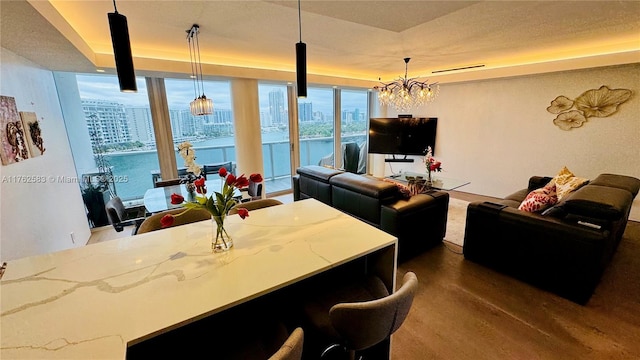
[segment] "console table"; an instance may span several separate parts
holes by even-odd
[[[471,182],[463,180],[447,178],[436,175],[436,173],[432,173],[432,187],[439,190],[450,191],[469,184]],[[425,179],[427,178],[427,173],[403,172],[398,174],[389,176],[387,178],[392,180],[399,181],[404,183],[408,182],[407,176],[412,177],[421,177]]]
[[[36,358],[41,359],[125,359],[128,347],[258,298],[334,270],[355,261],[363,273],[374,273],[381,277],[391,292],[395,288],[396,268],[396,238],[314,199],[307,199],[250,212],[250,216],[243,220],[237,215],[228,216],[226,227],[234,238],[234,247],[226,253],[212,253],[210,239],[214,230],[211,221],[204,221],[43,255],[9,261],[0,284],[0,320],[1,326],[0,359]],[[390,359],[388,347],[379,358]]]

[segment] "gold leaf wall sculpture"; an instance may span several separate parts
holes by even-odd
[[[574,100],[569,99],[565,96],[559,96],[555,98],[547,108],[547,112],[559,115],[553,120],[554,124],[563,130],[570,130],[573,128],[581,127],[590,117],[607,117],[617,112],[619,105],[627,101],[632,96],[632,91],[627,89],[616,89],[612,90],[604,85],[597,89],[587,90]]]

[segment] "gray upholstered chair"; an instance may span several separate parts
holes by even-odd
[[[134,226],[131,234],[136,234],[139,227],[145,219],[145,212],[143,207],[139,207],[130,209],[127,209],[119,196],[115,196],[108,201],[105,205],[105,209],[109,222],[117,232],[122,232],[125,226]]]
[[[137,233],[140,234],[163,229],[160,221],[162,217],[168,214],[178,215],[187,209],[181,208],[178,209],[173,209],[154,214],[145,219],[139,227]],[[207,210],[201,209],[192,209],[175,218],[174,224],[170,227],[211,219],[211,215]]]
[[[253,210],[273,206],[280,205],[283,203],[277,199],[269,198],[259,199],[246,202],[242,202],[232,207],[228,213],[230,215],[237,214],[237,208],[245,208],[250,211]]]
[[[290,334],[288,338],[285,342],[276,353],[271,356],[268,360],[300,360],[302,357],[304,334],[302,327],[298,327]]]
[[[321,359],[336,350],[341,350],[348,353],[350,359],[356,359],[356,352],[370,348],[389,338],[395,331],[399,329],[409,313],[417,288],[418,282],[416,275],[412,272],[407,272],[403,278],[401,287],[395,293],[389,294],[383,282],[375,276],[371,276],[362,281],[347,283],[337,287],[332,291],[320,293],[319,296],[307,303],[305,307],[305,314],[311,326],[333,344],[323,349]]]

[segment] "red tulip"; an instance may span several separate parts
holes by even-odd
[[[253,173],[255,174],[251,174],[249,178],[250,180],[256,183],[262,182],[263,180],[262,175],[258,173]]]
[[[236,179],[236,178],[233,174],[229,173],[226,178],[226,184],[230,186],[231,186],[235,183]]]
[[[167,214],[162,217],[160,221],[162,229],[163,228],[164,228],[172,226],[175,220],[174,216],[170,214]]]
[[[174,205],[183,203],[184,201],[184,197],[178,194],[174,193],[172,194],[171,195],[171,204],[175,204]]]
[[[223,167],[219,169],[219,176],[224,178],[225,177],[226,177],[228,172],[227,172],[226,168]]]
[[[240,188],[244,188],[248,186],[249,185],[249,181],[243,174],[235,180],[234,185],[235,187]]]
[[[243,219],[244,219],[249,216],[249,211],[245,208],[238,208],[237,211],[239,216]]]
[[[206,191],[205,180],[204,178],[198,178],[198,179],[194,181],[194,185],[196,188],[197,193],[202,194],[206,194],[207,190]]]

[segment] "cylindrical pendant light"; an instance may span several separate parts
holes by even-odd
[[[297,86],[298,98],[307,98],[307,75],[306,52],[306,44],[302,42],[301,35],[301,13],[300,0],[298,0],[299,20],[299,27],[300,41],[296,45],[296,64]]]
[[[112,41],[116,67],[121,92],[137,92],[137,87],[135,73],[133,63],[127,20],[125,16],[118,13],[116,8],[114,13],[108,13],[108,17]],[[113,1],[115,9],[115,0]]]
[[[307,98],[307,80],[306,57],[306,43],[300,42],[296,44],[296,63],[297,81],[297,85],[298,97],[303,98]]]

